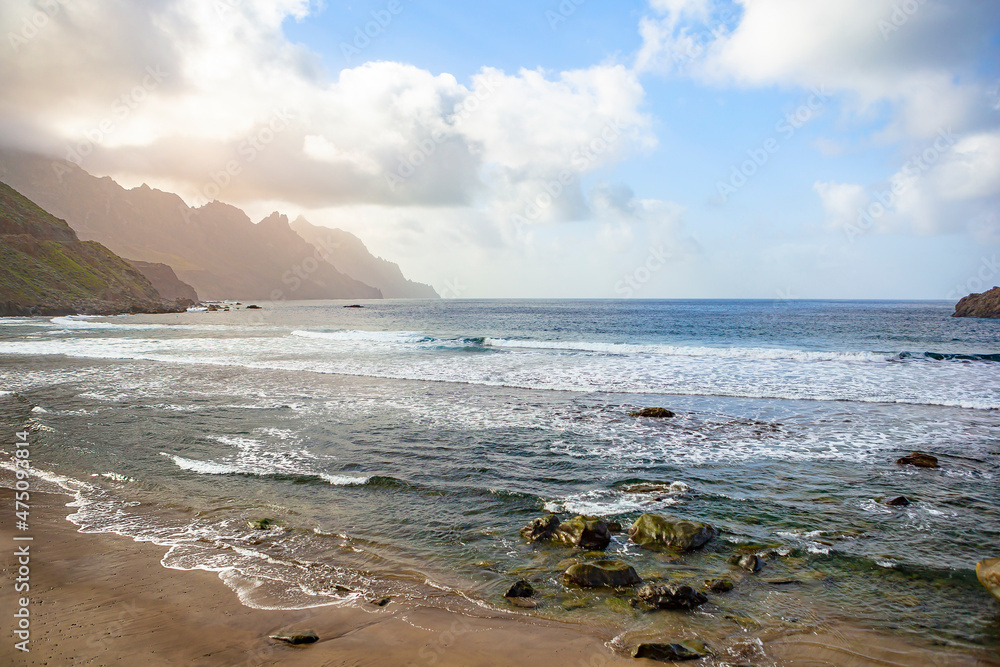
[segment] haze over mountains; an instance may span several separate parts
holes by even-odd
[[[166,264],[180,280],[194,288],[202,299],[281,300],[437,297],[431,287],[406,280],[396,265],[372,256],[358,238],[346,232],[316,227],[301,219],[295,223],[319,244],[313,245],[291,227],[286,216],[276,212],[255,225],[241,209],[217,201],[192,209],[179,196],[144,186],[127,190],[108,177],[96,178],[73,163],[21,152],[0,151],[0,178],[53,215],[65,219],[81,239],[98,241],[120,256],[137,262]]]

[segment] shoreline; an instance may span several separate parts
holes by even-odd
[[[634,659],[607,646],[614,636],[610,630],[488,610],[472,616],[428,606],[392,602],[387,606],[318,607],[304,610],[262,610],[244,606],[214,571],[175,571],[160,565],[165,548],[109,533],[83,534],[67,519],[69,498],[60,494],[32,493],[31,530],[31,652],[14,650],[12,615],[4,614],[0,652],[14,664],[160,664],[251,665],[498,665],[542,661],[548,666],[597,667],[664,664]],[[808,633],[761,637],[760,654],[725,657],[726,664],[831,664],[872,665],[1000,665],[989,656],[945,651],[904,641],[904,637],[845,625],[831,630],[828,635]],[[6,545],[14,545],[13,490],[4,487],[0,491],[6,511],[0,512],[0,537]],[[313,645],[294,647],[273,641],[267,636],[279,631],[313,629],[321,639]],[[15,609],[13,582],[17,566],[13,548],[5,548],[3,562],[5,609]],[[662,642],[691,638],[672,633],[665,614]],[[693,664],[714,665],[723,660],[708,658]]]

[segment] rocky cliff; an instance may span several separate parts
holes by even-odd
[[[952,316],[959,317],[1000,318],[1000,287],[995,286],[990,290],[977,294],[970,294],[959,301]]]
[[[291,223],[291,228],[312,245],[335,267],[353,277],[380,290],[384,298],[440,298],[435,290],[429,285],[412,281],[405,278],[399,266],[394,263],[371,254],[358,236],[342,230],[314,225],[301,216]]]
[[[188,300],[195,303],[201,301],[193,287],[181,281],[170,266],[160,263],[153,263],[136,260],[126,260],[147,278],[160,295],[166,300]]]

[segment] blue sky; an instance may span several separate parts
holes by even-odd
[[[3,102],[0,135],[56,153],[87,138],[116,89],[130,90],[133,63],[161,62],[174,75],[96,145],[82,166],[134,186],[142,182],[178,192],[194,205],[216,197],[243,207],[257,219],[275,209],[352,231],[414,278],[431,283],[451,297],[583,297],[950,298],[1000,282],[993,255],[1000,249],[1000,6],[973,0],[846,0],[842,2],[674,0],[616,2],[310,2],[306,0],[219,0],[213,10],[189,0],[81,3],[66,6],[0,66],[0,81],[13,91],[31,79],[33,94]],[[295,120],[218,193],[210,182],[238,145],[269,122],[282,106]],[[0,26],[10,35],[33,7],[21,0],[0,11]],[[103,47],[100,33],[127,24],[134,43]],[[56,99],[59,113],[31,106]],[[79,81],[98,76],[101,84],[87,89]],[[359,42],[356,34],[384,23]]]

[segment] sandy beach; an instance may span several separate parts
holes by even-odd
[[[15,651],[11,613],[4,614],[3,644],[0,653],[9,664],[42,665],[266,665],[517,665],[531,663],[585,667],[655,663],[617,655],[604,644],[613,638],[595,628],[554,623],[524,616],[488,612],[470,617],[427,607],[318,608],[309,610],[261,610],[244,607],[214,572],[176,571],[160,566],[163,548],[108,534],[80,534],[67,519],[66,496],[34,493],[32,507],[30,653]],[[701,664],[853,665],[998,665],[985,655],[978,659],[906,643],[897,638],[845,627],[830,637],[812,634],[766,638],[762,647],[766,662],[759,655],[703,660]],[[298,648],[271,641],[268,634],[287,629],[312,629],[321,637],[318,643]],[[4,607],[9,612],[15,605],[13,586],[17,564],[11,548],[5,548],[3,561]],[[11,512],[3,512],[0,519],[3,544],[15,545]],[[12,506],[12,492],[4,488],[3,504]]]

